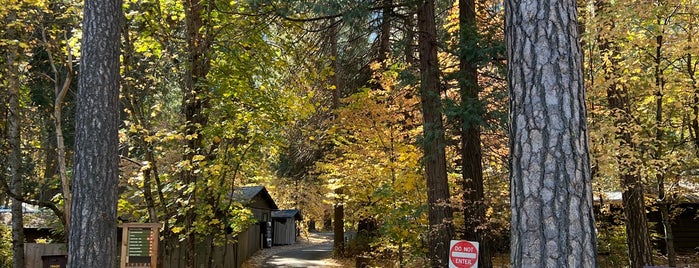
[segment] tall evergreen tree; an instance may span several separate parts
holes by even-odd
[[[78,105],[76,119],[76,132],[74,170],[72,181],[72,195],[69,246],[68,267],[115,267],[117,250],[116,227],[117,184],[119,171],[118,138],[119,112],[118,108],[119,94],[120,35],[122,14],[122,0],[86,0],[84,6],[83,35],[78,86]]]
[[[454,233],[452,209],[449,200],[450,195],[447,180],[444,129],[442,118],[439,66],[437,55],[437,38],[435,20],[435,2],[431,0],[422,1],[417,12],[419,37],[418,45],[420,61],[419,65],[421,82],[421,91],[420,89],[423,123],[424,142],[423,144],[425,168],[428,192],[428,213],[429,229],[427,245],[431,267],[446,267],[448,262],[449,243]]]
[[[592,207],[592,195],[589,159],[584,86],[582,74],[582,57],[578,39],[576,2],[571,0],[541,0],[525,2],[509,0],[505,2],[506,39],[510,96],[511,148],[511,245],[510,266],[515,267],[595,267],[597,262],[595,228]]]
[[[461,157],[464,211],[464,222],[465,226],[464,239],[479,242],[479,267],[488,268],[492,266],[490,244],[490,239],[486,236],[487,222],[483,183],[483,176],[480,121],[481,123],[483,111],[479,96],[480,88],[478,82],[478,69],[479,52],[475,0],[459,0],[459,27],[460,31],[459,46],[460,69],[459,82],[461,101]]]

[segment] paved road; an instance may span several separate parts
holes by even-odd
[[[286,267],[325,267],[323,260],[331,257],[333,246],[332,241],[311,245],[308,247],[285,250],[277,253],[265,260],[265,264],[261,268]]]

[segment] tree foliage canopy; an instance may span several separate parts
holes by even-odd
[[[420,103],[426,96],[420,91],[420,33],[417,13],[424,1],[402,0],[360,1],[252,0],[231,1],[124,0],[121,33],[119,132],[119,222],[163,222],[164,249],[226,243],[228,234],[238,234],[256,220],[244,205],[229,197],[238,186],[266,185],[279,206],[302,209],[306,223],[320,229],[339,204],[344,207],[344,230],[359,237],[345,247],[346,253],[377,252],[381,258],[407,266],[427,265],[430,202],[427,193],[436,185],[427,183],[426,151],[421,144],[443,134],[445,144],[436,151],[446,156],[446,182],[455,231],[454,238],[484,229],[494,251],[507,253],[510,211],[509,196],[508,106],[502,1],[474,1],[474,20],[460,20],[460,1],[435,1],[435,73],[439,107],[435,107],[445,127],[437,133],[424,133]],[[676,207],[685,193],[696,191],[699,148],[699,6],[694,0],[668,0],[645,2],[623,0],[619,1],[578,1],[580,40],[588,117],[591,173],[595,197],[601,197],[600,215],[614,211],[606,199],[609,193],[643,189],[641,204],[662,210],[669,223],[680,210]],[[51,225],[59,230],[70,218],[70,178],[74,171],[77,81],[81,68],[83,2],[70,0],[10,0],[0,5],[0,49],[17,53],[11,65],[5,52],[0,59],[0,86],[9,88],[11,76],[18,78],[19,129],[23,201],[47,208],[54,214]],[[474,228],[468,217],[471,204],[463,203],[471,192],[462,174],[469,159],[464,147],[467,126],[478,129],[483,197],[477,205],[485,213]],[[0,162],[3,193],[0,206],[7,206],[10,195],[9,106],[0,110]],[[615,266],[617,257],[626,260],[625,245],[612,244],[627,237],[620,226],[599,223],[600,251],[614,251],[600,263]],[[2,89],[0,98],[8,100],[10,92]],[[190,263],[207,257],[187,256]],[[472,85],[472,91],[462,91],[463,85]],[[465,71],[476,80],[466,82]]]

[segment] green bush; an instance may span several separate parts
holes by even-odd
[[[622,267],[628,263],[628,249],[626,241],[626,236],[625,227],[622,225],[609,225],[602,224],[598,229],[598,243],[599,263],[601,267]]]
[[[0,224],[0,268],[5,267],[12,267],[13,254],[12,253],[12,244],[11,229],[3,224]]]

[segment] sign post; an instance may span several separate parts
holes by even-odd
[[[449,268],[478,268],[479,247],[479,243],[477,242],[461,240],[451,240],[450,246],[449,257]]]
[[[156,268],[157,266],[158,247],[160,223],[147,223],[143,224],[137,223],[126,223],[122,225],[123,230],[122,235],[121,268],[138,267],[143,267]]]

